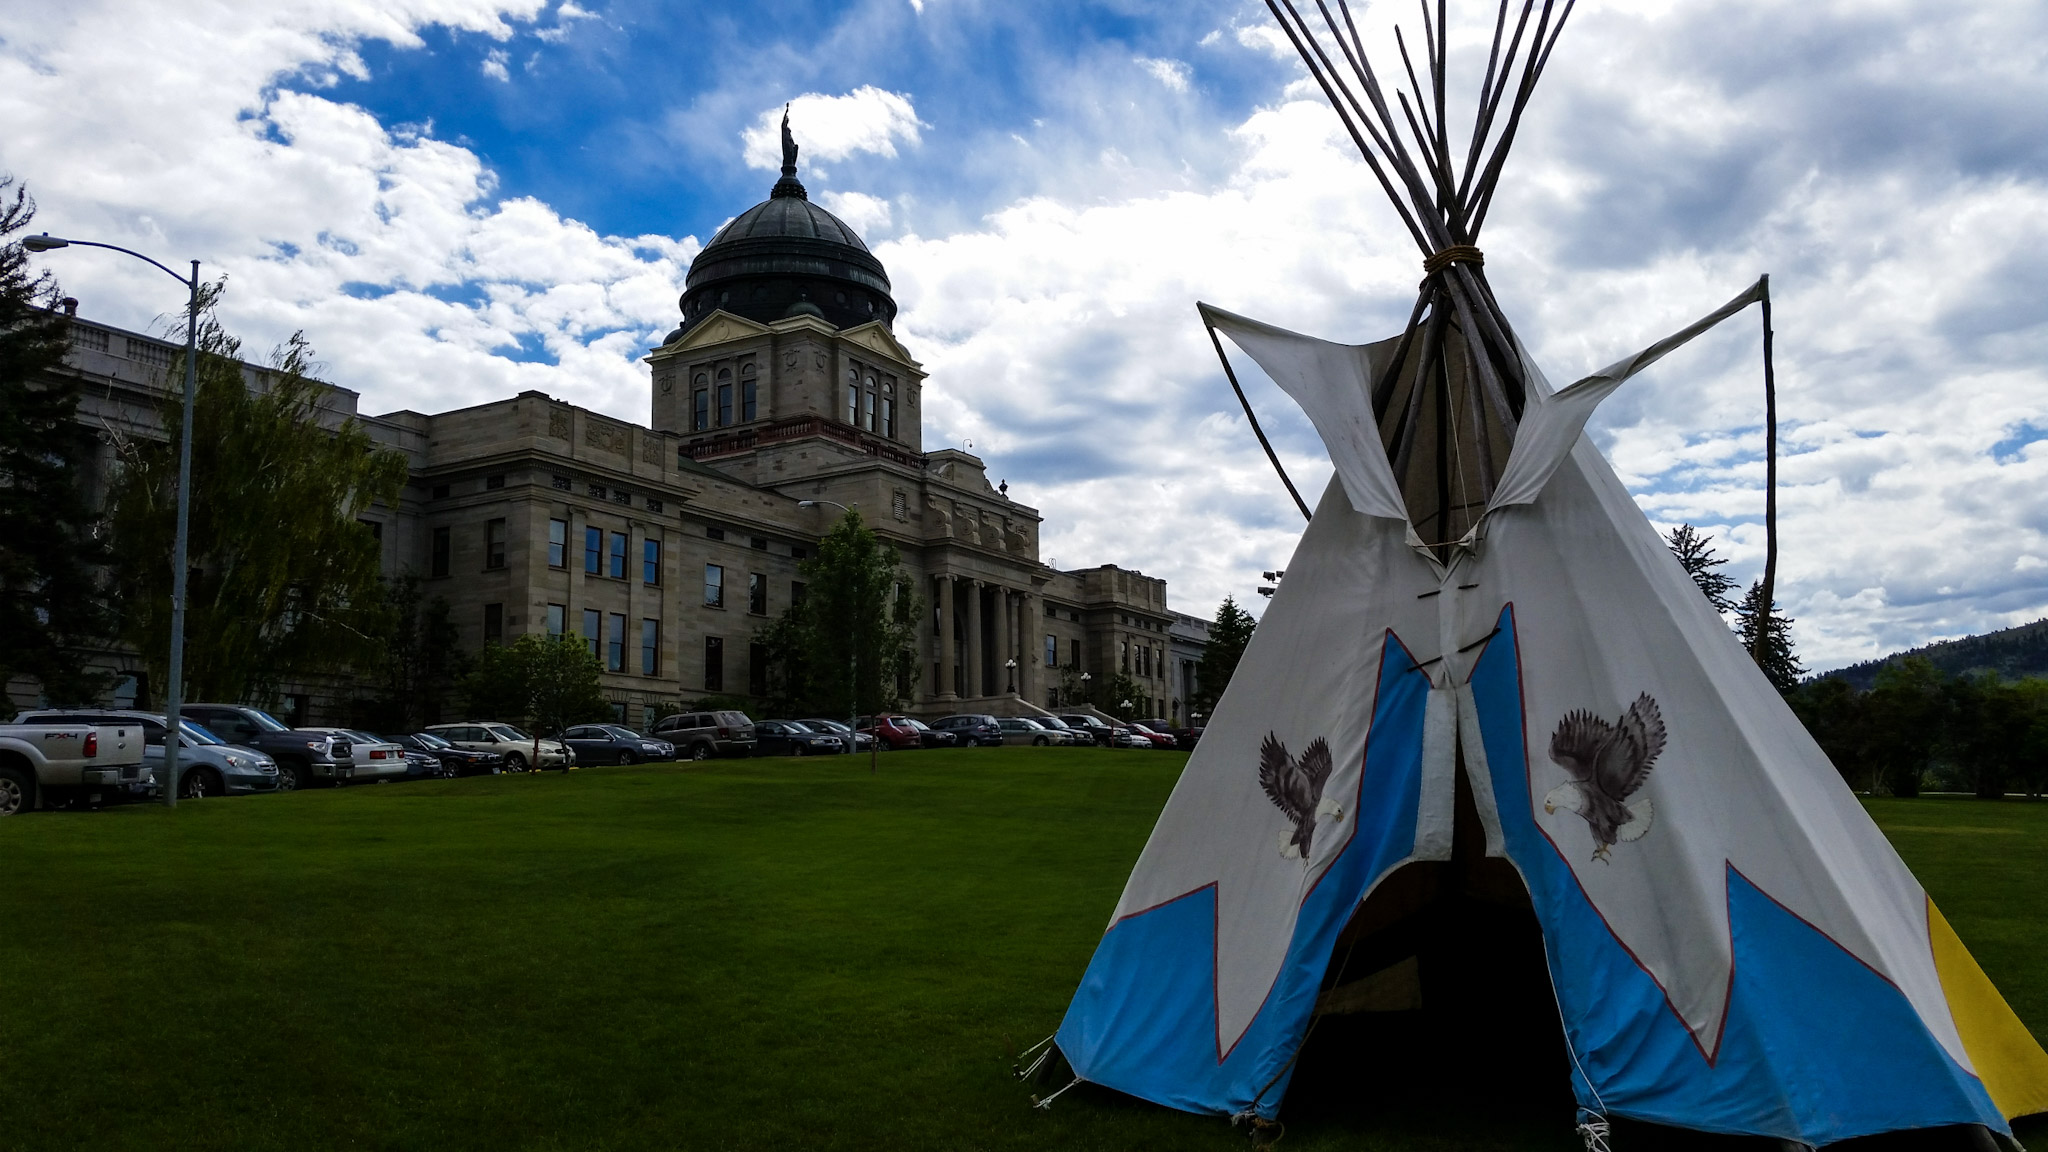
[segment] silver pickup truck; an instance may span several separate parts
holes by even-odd
[[[150,774],[143,769],[144,741],[141,724],[48,723],[0,725],[0,818],[33,808],[39,800],[46,806],[77,800],[97,803],[149,792],[154,786]]]

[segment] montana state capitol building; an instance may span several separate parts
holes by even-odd
[[[754,637],[804,593],[798,566],[850,506],[898,552],[922,602],[919,677],[905,688],[910,711],[1023,713],[1071,704],[1078,670],[1100,683],[1122,670],[1144,690],[1136,714],[1184,717],[1199,622],[1168,611],[1165,581],[1111,565],[1059,572],[1039,558],[1040,515],[989,483],[981,460],[964,451],[923,447],[923,370],[891,330],[896,311],[887,272],[851,227],[808,200],[787,144],[783,172],[768,198],[725,225],[693,260],[680,301],[681,323],[650,355],[650,423],[637,426],[536,393],[434,415],[405,411],[361,418],[347,389],[333,390],[334,415],[358,417],[376,441],[408,457],[411,477],[400,506],[366,513],[381,543],[386,574],[418,573],[424,600],[445,599],[467,650],[531,633],[584,635],[602,660],[604,692],[628,723],[643,724],[680,702],[711,694],[761,697],[767,663]],[[77,320],[69,366],[85,378],[81,416],[156,436],[165,369],[178,350],[160,340]],[[274,703],[301,722],[341,722],[342,702],[310,689]]]

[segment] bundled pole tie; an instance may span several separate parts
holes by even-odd
[[[1610,1152],[1608,1141],[1610,1133],[1610,1125],[1606,1118],[1599,1113],[1590,1109],[1580,1108],[1576,1130],[1584,1142],[1587,1152]]]
[[[1053,1102],[1061,1095],[1082,1082],[1081,1076],[1076,1076],[1068,1084],[1047,1096],[1041,1098],[1034,1095],[1031,1099],[1032,1108],[1039,1110],[1048,1110]]]
[[[1455,244],[1446,247],[1426,257],[1423,264],[1426,275],[1434,276],[1456,263],[1466,263],[1476,267],[1484,267],[1484,254],[1477,246],[1468,244]]]

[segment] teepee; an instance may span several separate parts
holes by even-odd
[[[1965,1125],[2009,1135],[2008,1118],[2048,1109],[2048,1060],[1806,732],[1670,554],[1582,428],[1598,403],[1639,370],[1767,294],[1764,280],[1674,336],[1559,390],[1551,388],[1518,341],[1486,282],[1477,239],[1523,111],[1569,13],[1570,0],[1502,0],[1470,144],[1455,158],[1446,126],[1444,1],[1425,2],[1421,74],[1398,39],[1409,91],[1384,92],[1342,0],[1314,26],[1289,0],[1268,2],[1421,248],[1426,280],[1401,335],[1359,347],[1319,341],[1204,305],[1200,312],[1303,407],[1336,466],[1277,593],[1147,843],[1054,1041],[1076,1077],[1187,1111],[1275,1117],[1312,1019],[1351,1008],[1403,1008],[1462,990],[1417,968],[1393,928],[1439,895],[1449,861],[1466,877],[1503,877],[1541,932],[1542,996],[1568,1049],[1571,1087],[1591,1134],[1609,1117],[1818,1145],[1871,1133]]]

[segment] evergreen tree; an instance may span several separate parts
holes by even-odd
[[[849,510],[812,556],[798,565],[807,582],[804,599],[790,608],[778,622],[756,635],[769,661],[770,703],[791,712],[835,717],[873,714],[899,706],[917,673],[916,628],[920,606],[894,548],[885,545],[854,510]]]
[[[97,445],[95,434],[75,418],[80,396],[76,377],[61,370],[68,343],[69,320],[57,310],[58,289],[47,273],[33,274],[16,235],[26,230],[36,210],[32,198],[10,177],[0,176],[0,687],[18,674],[34,678],[51,704],[60,706],[92,704],[108,677],[86,671],[86,651],[110,638],[114,628],[102,568],[107,559],[97,518],[85,494]]]
[[[203,290],[193,451],[184,677],[187,700],[235,700],[267,696],[284,678],[364,666],[374,661],[380,600],[378,543],[356,515],[374,503],[395,504],[408,474],[403,455],[378,449],[354,420],[326,427],[323,390],[310,376],[311,349],[299,334],[275,352],[264,390],[253,392],[240,359],[240,346],[213,314],[224,284]],[[128,442],[109,503],[123,612],[122,631],[159,683],[168,661],[172,553],[182,406],[181,390],[168,388],[162,412],[166,440]],[[183,377],[182,356],[166,376],[175,382]]]
[[[1226,596],[1209,631],[1207,643],[1197,670],[1197,688],[1190,706],[1190,712],[1205,718],[1212,714],[1216,704],[1227,687],[1256,627],[1257,620],[1236,604],[1233,597]]]
[[[1702,535],[1688,522],[1668,532],[1667,543],[1683,568],[1717,612],[1724,614],[1736,610],[1736,604],[1727,595],[1738,586],[1737,582],[1716,569],[1729,562],[1710,547],[1712,535]]]
[[[1752,584],[1741,603],[1736,606],[1737,622],[1735,630],[1745,650],[1751,653],[1769,680],[1781,693],[1793,690],[1806,672],[1795,653],[1790,631],[1794,619],[1785,616],[1774,603],[1767,614],[1761,606],[1762,589],[1759,581]],[[1760,648],[1757,642],[1760,631],[1764,640]]]

